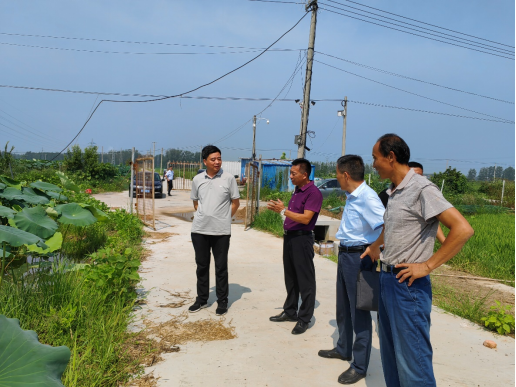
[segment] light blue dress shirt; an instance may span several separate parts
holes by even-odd
[[[341,245],[348,246],[358,246],[373,243],[380,236],[384,222],[383,216],[385,211],[383,204],[374,190],[367,185],[365,181],[351,193],[346,192],[346,203],[343,213],[341,222],[336,237],[340,242]]]

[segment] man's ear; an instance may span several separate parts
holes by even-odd
[[[390,162],[394,162],[396,159],[396,157],[393,151],[390,151],[388,156],[387,157]]]

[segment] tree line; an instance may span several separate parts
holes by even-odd
[[[479,170],[478,175],[476,169],[470,169],[467,176],[468,180],[486,181],[501,180],[506,180],[515,181],[515,169],[512,167],[508,167],[504,169],[500,166],[491,166],[489,167],[484,167]]]

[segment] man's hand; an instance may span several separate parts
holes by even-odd
[[[283,202],[279,199],[277,200],[270,200],[267,204],[267,208],[277,213],[280,213],[285,207]]]
[[[380,248],[381,247],[377,247],[373,244],[366,248],[364,252],[360,257],[362,259],[367,256],[369,256],[374,264],[378,259],[379,261],[381,251]]]
[[[431,270],[425,261],[424,263],[402,264],[398,264],[394,266],[397,268],[405,268],[397,274],[396,278],[399,278],[399,283],[403,283],[407,279],[409,279],[408,286],[411,286],[414,280],[420,278],[424,277],[430,274]]]

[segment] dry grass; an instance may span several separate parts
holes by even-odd
[[[133,364],[138,365],[134,367],[133,374],[138,374],[141,370],[141,365],[149,367],[163,360],[162,354],[181,351],[179,345],[189,342],[204,342],[220,340],[229,340],[237,337],[235,327],[231,326],[231,321],[225,326],[225,318],[217,319],[212,318],[194,321],[186,321],[189,317],[187,310],[163,323],[155,323],[149,320],[144,320],[145,329],[135,334],[127,341],[126,354],[133,360]],[[126,386],[149,387],[155,387],[159,378],[155,378],[152,373],[134,379]],[[191,300],[188,292],[171,292],[161,288],[172,296],[179,299],[168,304],[159,306],[164,307],[178,308]]]

